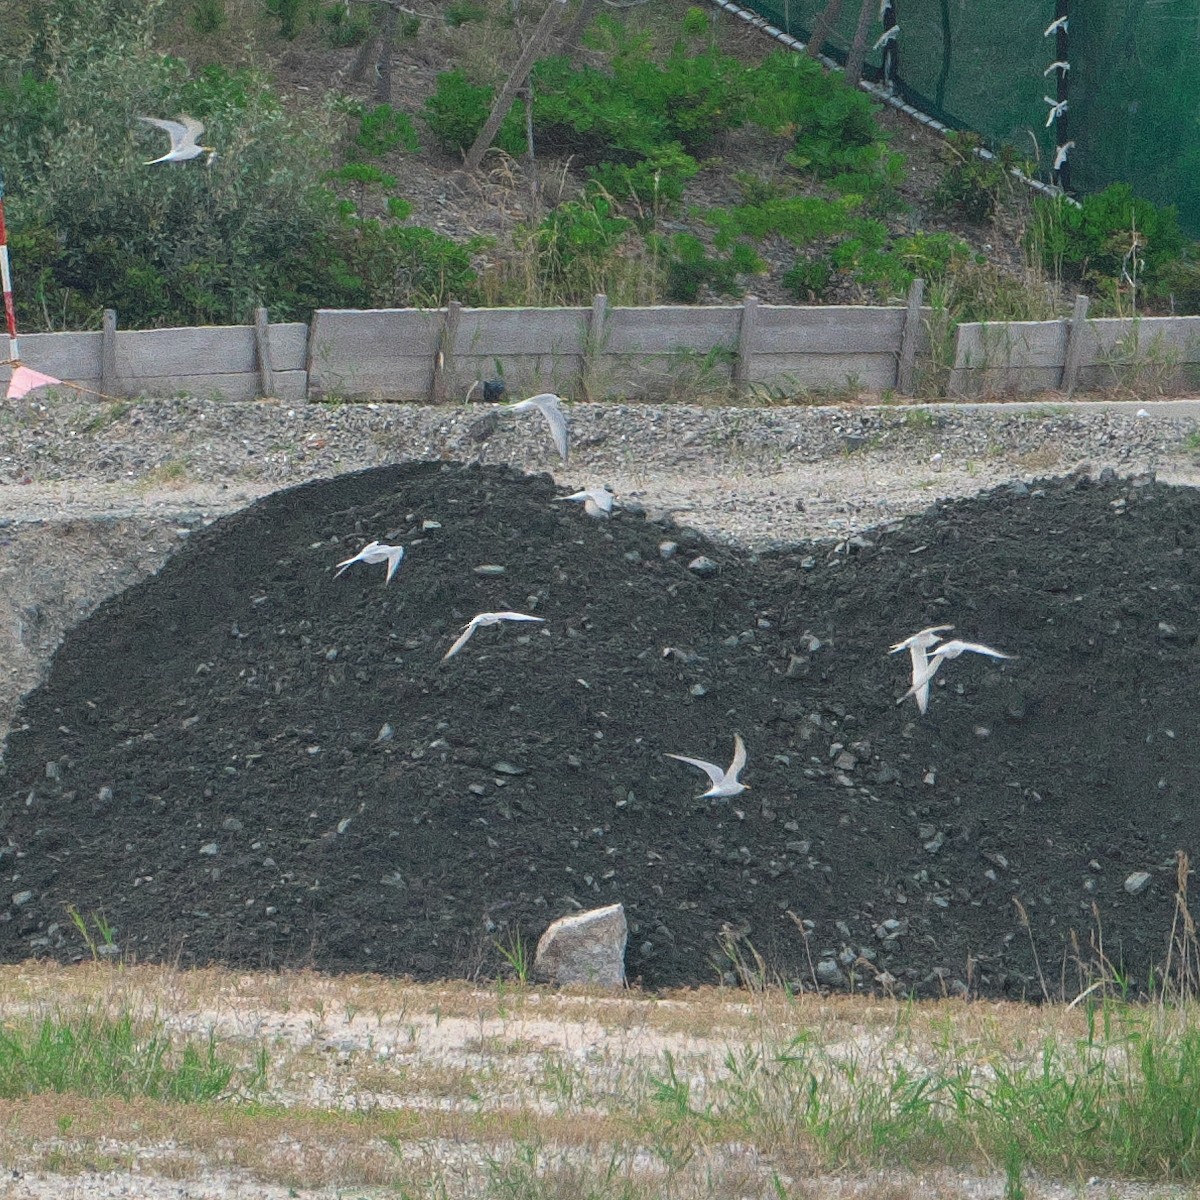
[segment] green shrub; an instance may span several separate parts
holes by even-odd
[[[690,37],[700,37],[708,34],[711,30],[710,14],[703,8],[693,5],[685,11],[682,23],[682,27],[684,34]]]
[[[437,140],[448,150],[466,153],[487,120],[494,97],[494,89],[488,86],[472,84],[461,68],[439,74],[434,94],[425,101],[423,119]],[[523,121],[517,110],[513,108],[502,125],[495,143],[509,153],[518,156],[524,147]]]
[[[444,11],[443,18],[447,26],[454,28],[473,22],[480,22],[486,19],[487,11],[481,5],[470,0],[454,0]]]
[[[549,305],[590,303],[596,293],[628,295],[626,283],[630,276],[630,235],[634,228],[633,222],[616,214],[614,203],[596,188],[579,199],[560,203],[536,225],[520,225],[514,232],[515,255],[504,258],[486,281],[491,302]]]
[[[336,185],[353,189],[356,200],[354,206],[349,208],[343,207],[339,209],[345,217],[364,216],[365,203],[368,189],[375,187],[386,190],[394,188],[397,182],[396,177],[382,171],[373,165],[358,163],[347,163],[341,167],[325,173],[325,180]]]
[[[817,78],[825,73],[820,65],[805,56],[783,51],[772,51],[759,64],[748,71],[748,86],[754,101],[747,114],[753,124],[773,134],[790,137],[794,135],[797,127],[796,108],[799,96],[811,86],[825,86]]]
[[[612,206],[603,196],[591,195],[581,200],[563,202],[545,217],[537,229],[536,242],[547,276],[554,279],[567,279],[576,265],[586,262],[594,266],[612,255],[631,229],[631,222],[614,214]]]
[[[770,131],[795,137],[795,146],[787,161],[796,169],[812,173],[842,194],[868,197],[874,206],[890,207],[896,203],[895,190],[902,176],[904,157],[887,149],[888,132],[880,128],[874,116],[879,109],[865,94],[805,56],[775,51],[748,74],[748,86],[753,99],[747,110],[755,124]]]
[[[280,33],[287,40],[293,40],[303,27],[315,20],[318,10],[319,0],[264,0],[266,11],[278,20]]]
[[[746,69],[736,59],[712,49],[696,53],[678,43],[657,72],[650,63],[638,63],[635,71],[622,72],[618,77],[622,86],[631,88],[639,103],[651,105],[664,119],[669,137],[679,141],[688,153],[700,156],[711,148],[720,135],[743,124],[750,94]]]
[[[974,256],[968,244],[948,234],[920,234],[892,239],[885,224],[875,219],[860,219],[854,223],[852,235],[836,245],[829,256],[833,266],[861,285],[871,288],[884,301],[904,293],[918,275],[928,281],[939,281],[955,263]]]
[[[1002,197],[1010,191],[1013,181],[1012,170],[1020,166],[1012,146],[1002,146],[998,156],[982,158],[977,152],[981,148],[982,140],[976,133],[950,133],[939,147],[939,153],[946,168],[933,194],[933,200],[940,208],[956,211],[971,222],[982,223],[993,215]]]
[[[574,66],[565,55],[539,61],[534,71],[534,125],[539,142],[554,153],[575,154],[587,165],[607,161],[630,164],[671,143],[677,143],[692,156],[703,154],[724,131],[741,125],[748,95],[746,70],[733,58],[710,49],[695,53],[680,42],[660,64],[652,60],[648,40],[633,34],[607,16],[596,21],[597,42],[611,54],[611,70]]]
[[[677,233],[669,241],[670,256],[667,265],[666,295],[668,299],[682,303],[693,303],[698,299],[701,288],[711,280],[715,273],[715,262],[709,257],[703,242],[692,234]]]
[[[471,146],[487,118],[494,96],[494,89],[471,83],[462,69],[456,69],[438,74],[434,94],[425,100],[423,118],[437,140],[448,150],[465,151]]]
[[[25,65],[40,78],[56,77],[67,62],[82,62],[87,51],[98,61],[114,55],[135,56],[150,52],[152,39],[164,10],[169,11],[166,0],[41,0],[37,3],[13,3],[4,15],[3,30],[8,35],[11,22],[10,12],[28,12],[30,39],[24,50]],[[0,60],[15,67],[21,53],[6,35],[4,53]]]
[[[419,141],[412,121],[408,114],[395,109],[389,104],[379,104],[372,108],[357,103],[352,110],[360,122],[354,138],[355,146],[368,157],[379,158],[399,147],[411,153],[419,151]]]
[[[742,274],[762,274],[767,268],[766,264],[751,245],[745,243],[738,243],[729,250],[729,260],[735,272]]]
[[[776,50],[750,72],[754,103],[752,118],[756,124],[773,132],[795,133],[799,143],[805,138],[846,147],[861,147],[888,138],[874,118],[878,108],[862,91],[845,83],[841,76],[833,74],[808,57]]]
[[[976,254],[966,242],[948,233],[918,233],[898,238],[894,244],[895,250],[915,276],[930,281],[935,281],[945,276],[954,264],[973,259],[987,261]]]
[[[1190,256],[1165,263],[1160,269],[1157,284],[1162,297],[1170,301],[1171,311],[1182,315],[1200,314],[1200,263]]]
[[[0,154],[12,179],[17,179],[41,164],[49,155],[50,149],[64,134],[64,124],[58,85],[53,79],[37,78],[30,72],[24,72],[10,86],[0,85]]]
[[[737,275],[761,273],[765,265],[751,246],[746,243],[734,244],[726,254],[710,255],[703,242],[692,234],[677,233],[665,244],[668,252],[666,290],[669,299],[682,303],[694,303],[704,286],[719,295],[731,295],[738,291]]]
[[[1036,282],[1016,275],[977,255],[966,254],[953,257],[941,279],[933,279],[927,301],[936,309],[942,310],[952,322],[1001,321],[1049,321],[1061,315],[1059,299],[1053,287],[1039,287]]]
[[[608,193],[618,200],[630,200],[650,210],[651,214],[671,211],[678,205],[687,183],[699,170],[699,164],[675,142],[648,152],[647,157],[633,164],[605,162],[589,169],[589,175]]]
[[[611,57],[610,69],[574,65],[567,56],[550,56],[538,62],[532,71],[534,136],[540,153],[573,158],[580,167],[601,169],[597,179],[612,195],[648,203],[658,175],[658,195],[675,202],[698,167],[694,157],[707,151],[722,132],[741,124],[748,97],[746,70],[735,59],[708,48],[696,54],[680,42],[661,63],[653,60],[649,41],[610,18],[602,16],[588,36]],[[425,121],[437,139],[450,150],[463,151],[473,143],[489,112],[494,93],[490,87],[474,83],[460,69],[439,75],[435,93],[425,104]],[[509,154],[519,155],[526,146],[522,115],[515,109],[508,114],[496,142]]]
[[[799,300],[818,301],[824,296],[834,272],[828,257],[821,257],[812,259],[798,258],[782,277],[782,284]]]
[[[542,152],[573,157],[585,167],[604,162],[634,164],[671,140],[662,115],[639,101],[638,97],[617,85],[615,77],[590,67],[576,69],[567,57],[555,56],[540,61],[533,72],[535,137]]]
[[[481,242],[460,243],[424,227],[385,225],[378,221],[369,220],[357,223],[337,244],[341,260],[360,290],[361,297],[370,307],[441,307],[454,298],[470,305],[478,301],[478,278],[471,261],[473,254],[481,247]]]
[[[395,220],[406,220],[412,215],[413,207],[412,203],[400,197],[392,196],[386,199],[385,205],[388,215]]]
[[[710,210],[705,217],[718,228],[716,243],[720,249],[730,245],[735,236],[746,236],[759,240],[771,236],[783,236],[799,246],[846,231],[860,202],[857,197],[844,197],[833,200],[814,196],[776,197],[757,204],[738,205],[728,210]]]
[[[351,9],[339,0],[332,4],[328,5],[321,10],[321,18],[325,28],[325,39],[332,48],[344,48],[359,45],[371,34],[372,20],[371,13],[364,8]]]
[[[1100,286],[1119,286],[1124,272],[1128,272],[1135,256],[1140,264],[1136,273],[1149,288],[1161,287],[1162,276],[1168,265],[1180,258],[1185,244],[1174,207],[1159,207],[1149,200],[1135,196],[1129,184],[1113,183],[1100,192],[1085,197],[1078,208],[1060,197],[1036,199],[1033,247],[1040,251],[1045,266],[1061,269],[1067,276]]]
[[[189,24],[201,36],[210,36],[220,31],[227,23],[228,19],[224,0],[193,0],[189,17]]]
[[[733,177],[742,194],[743,204],[757,206],[786,197],[786,193],[775,178],[764,178],[749,171],[735,171]]]
[[[883,222],[875,219],[862,219],[855,223],[852,235],[836,245],[831,254],[831,261],[837,269],[868,285],[887,283],[897,287],[907,286],[908,278],[898,285],[893,282],[903,271],[902,263],[886,249],[890,236],[889,230]]]

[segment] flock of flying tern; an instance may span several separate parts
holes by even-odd
[[[924,628],[890,647],[889,654],[909,651],[911,666],[911,685],[897,703],[913,697],[921,714],[927,711],[931,682],[945,661],[970,653],[998,659],[1010,659],[1014,656],[979,643],[942,638],[954,628],[950,623]],[[711,786],[696,799],[726,800],[749,789],[739,778],[747,762],[747,751],[741,735],[734,733],[734,755],[728,769],[698,758],[669,753],[664,756],[685,763],[707,773]],[[566,462],[569,434],[558,396],[546,393],[504,407],[517,412],[537,410],[546,418],[557,448]],[[457,655],[480,628],[498,625],[504,622],[545,622],[545,618],[507,610],[495,612],[481,612],[472,617],[443,656],[443,662]],[[336,564],[335,579],[355,563],[387,563],[386,587],[404,558],[405,548],[372,541],[356,554]],[[607,488],[591,487],[555,499],[582,503],[587,516],[606,519],[612,512],[614,496]]]
[[[912,667],[912,686],[896,703],[913,696],[922,715],[927,711],[930,682],[944,662],[967,652],[1003,659],[1014,657],[977,643],[956,640],[942,641],[941,634],[954,628],[950,624],[925,628],[891,647],[889,654],[909,649]],[[183,114],[177,121],[142,116],[138,119],[167,133],[172,141],[168,152],[144,165],[189,161],[207,153],[209,165],[218,154],[214,148],[198,143],[205,130],[203,123]],[[712,784],[699,798],[728,799],[748,789],[738,778],[748,759],[741,734],[735,734],[733,758],[727,770],[701,759],[674,754],[665,755],[706,772]],[[557,394],[543,393],[501,407],[516,413],[538,411],[546,421],[554,446],[565,464],[569,455],[569,428]],[[405,548],[372,541],[356,554],[338,563],[335,579],[355,563],[387,563],[385,585],[390,583],[403,559]],[[472,617],[443,657],[443,662],[458,654],[478,629],[506,622],[544,622],[544,618],[511,611],[481,612]],[[558,499],[583,503],[585,513],[592,518],[609,518],[613,505],[613,494],[604,488],[589,488]],[[1047,126],[1065,111],[1068,103],[1045,98],[1051,108]],[[895,24],[874,44],[876,49],[897,37],[900,28]],[[1068,62],[1055,62],[1045,73],[1069,70]],[[1063,17],[1046,29],[1046,35],[1067,24]],[[1057,168],[1073,142],[1059,148]]]
[[[944,662],[969,652],[999,659],[1009,659],[1015,656],[991,648],[982,644],[955,640],[942,641],[942,633],[953,629],[953,625],[939,625],[921,630],[891,647],[889,653],[894,654],[909,649],[912,667],[912,684],[908,691],[896,701],[898,705],[911,696],[915,698],[920,713],[925,714],[928,704],[930,683]]]

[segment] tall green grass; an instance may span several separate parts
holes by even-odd
[[[214,1037],[199,1045],[189,1042],[176,1047],[161,1027],[140,1028],[129,1013],[113,1016],[93,1011],[71,1016],[50,1016],[24,1024],[0,1025],[0,1098],[9,1099],[46,1092],[75,1094],[90,1097],[116,1096],[127,1099],[141,1097],[187,1103],[215,1100],[230,1094],[238,1069],[218,1054]]]
[[[1030,1167],[1056,1177],[1091,1174],[1185,1182],[1200,1177],[1200,1015],[1194,1005],[1168,1010],[1102,998],[1087,1014],[1086,1031],[1079,1037],[1046,1036],[1029,1044],[1002,1036],[967,1041],[948,1032],[936,1045],[909,1039],[902,1026],[861,1045],[825,1045],[803,1032],[782,1047],[730,1050],[719,1076],[689,1082],[668,1055],[662,1075],[647,1077],[632,1123],[637,1136],[669,1169],[678,1168],[681,1149],[721,1143],[750,1144],[767,1153],[790,1151],[831,1168],[941,1164],[1003,1167],[1011,1178]]]

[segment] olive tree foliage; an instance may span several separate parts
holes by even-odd
[[[265,302],[281,317],[339,299],[356,281],[330,242],[339,235],[336,205],[319,183],[334,137],[332,112],[309,113],[302,122],[286,113],[264,78],[253,72],[212,66],[193,74],[183,62],[156,52],[152,40],[165,0],[34,0],[14,26],[19,37],[0,48],[0,165],[5,171],[7,210],[20,316],[26,329],[94,326],[104,307],[116,307],[125,326],[246,321],[253,306]],[[169,149],[167,134],[137,120],[138,115],[174,117],[187,112],[207,125],[203,141],[219,150],[215,160],[144,165]]]

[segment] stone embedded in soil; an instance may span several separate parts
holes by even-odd
[[[835,960],[823,959],[816,964],[815,972],[818,982],[825,986],[834,987],[844,986],[847,981],[844,973]]]
[[[1131,895],[1137,895],[1146,890],[1152,880],[1152,875],[1145,871],[1138,871],[1127,876],[1123,885],[1125,891]]]
[[[552,923],[538,941],[534,965],[535,975],[561,985],[582,984],[622,987],[625,982],[625,954],[628,930],[624,908],[620,903],[566,916]]]
[[[1200,590],[1200,498],[1191,490],[1072,479],[948,502],[850,545],[810,544],[757,557],[669,528],[688,553],[662,559],[663,526],[620,512],[603,529],[556,505],[553,481],[494,469],[422,464],[360,473],[279,493],[194,535],[156,576],[112,600],[69,634],[45,685],[27,698],[0,772],[0,884],[23,904],[0,902],[0,957],[90,955],[62,911],[102,912],[136,958],[458,977],[502,970],[494,929],[519,929],[531,941],[557,911],[623,902],[643,985],[711,982],[722,928],[739,928],[781,978],[812,979],[806,933],[819,945],[873,946],[898,990],[941,995],[947,983],[932,967],[974,961],[973,986],[991,995],[1040,994],[1030,935],[1044,965],[1087,945],[1093,901],[1102,919],[1105,952],[1136,964],[1162,959],[1169,939],[1173,897],[1148,885],[1132,904],[1123,884],[1135,867],[1200,853],[1200,766],[1187,751],[1200,737],[1194,675]],[[1013,662],[962,664],[921,717],[894,703],[909,683],[886,647],[917,628],[949,621],[959,636],[1020,647]],[[711,806],[663,755],[681,745],[720,749],[737,729],[746,740],[751,804]],[[521,607],[532,596],[547,625],[535,640],[491,640],[451,675],[438,665],[447,642],[475,612]],[[331,548],[360,529],[381,529],[413,548],[392,587],[348,575],[331,588]],[[685,564],[697,555],[725,565],[703,582]],[[436,538],[413,545],[427,519],[442,523]],[[499,561],[506,574],[480,577],[473,567]]]

